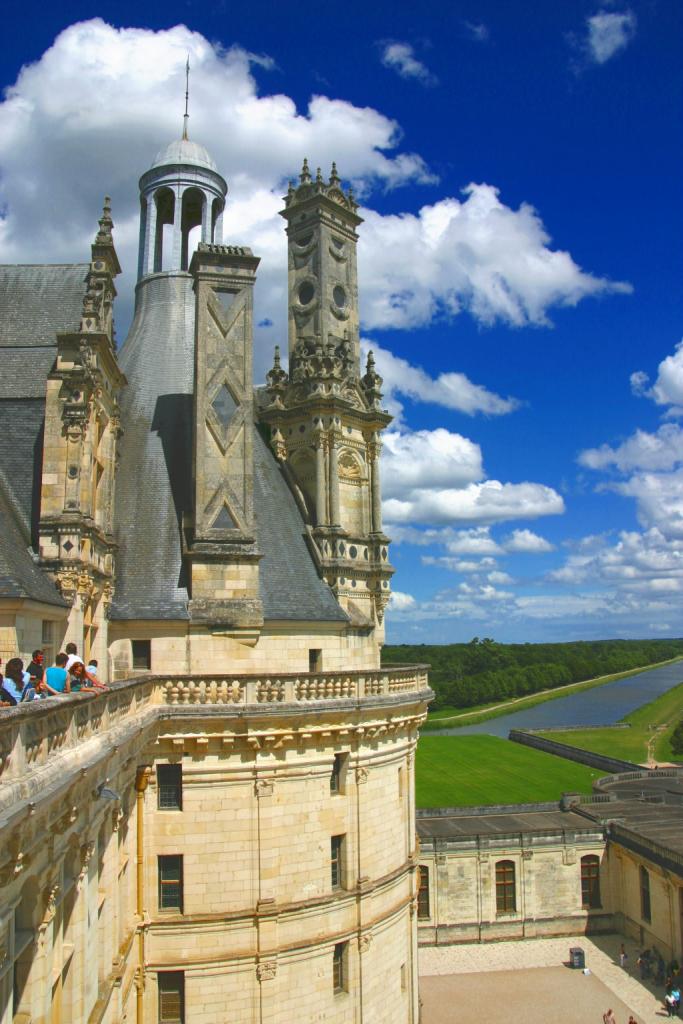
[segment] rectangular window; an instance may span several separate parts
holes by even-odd
[[[428,919],[430,915],[429,869],[426,865],[419,865],[419,872],[418,901],[418,919]]]
[[[344,835],[339,835],[331,837],[331,885],[333,889],[341,888],[344,882],[343,859]]]
[[[345,779],[346,761],[348,755],[344,754],[335,754],[330,779],[330,792],[333,794],[339,794],[343,792],[344,783]]]
[[[158,1016],[159,1024],[184,1024],[185,1020],[184,977],[184,972],[179,971],[159,972],[157,976],[158,980],[159,1011]]]
[[[335,993],[339,993],[347,991],[347,952],[348,942],[344,942],[335,944],[333,955],[333,988]]]
[[[651,907],[650,890],[649,873],[642,865],[639,870],[640,880],[641,912],[641,918],[649,924],[651,921]]]
[[[322,649],[309,649],[309,672],[313,673],[322,672]]]
[[[53,636],[53,622],[50,620],[42,620],[41,642],[43,646],[49,646],[52,644]]]
[[[164,855],[158,857],[158,879],[159,887],[158,898],[160,911],[171,910],[182,912],[183,908],[183,855]]]
[[[157,779],[158,809],[163,810],[182,810],[182,764],[157,764]]]
[[[516,898],[515,867],[514,862],[507,860],[498,862],[495,869],[496,879],[496,909],[498,914],[516,913]]]
[[[594,855],[589,855],[581,858],[581,878],[582,906],[587,909],[601,908],[600,889],[600,864],[599,857]]]
[[[142,670],[151,670],[151,640],[132,640],[132,665],[133,669]]]

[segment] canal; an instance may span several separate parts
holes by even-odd
[[[457,728],[430,731],[428,735],[445,735],[486,734],[507,737],[510,729],[516,728],[540,730],[551,728],[566,728],[574,726],[595,727],[614,724],[639,707],[649,702],[683,681],[683,660],[671,664],[645,670],[635,675],[508,714],[473,725]]]

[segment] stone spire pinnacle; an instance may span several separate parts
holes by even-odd
[[[329,181],[330,186],[339,186],[341,180],[338,174],[337,169],[336,162],[333,162]]]
[[[311,176],[307,158],[304,158],[302,168],[300,175],[300,184],[306,184],[311,182]]]
[[[111,213],[111,200],[109,196],[105,196],[102,216],[99,220],[99,228],[95,240],[95,244],[113,244],[112,232],[113,224]]]

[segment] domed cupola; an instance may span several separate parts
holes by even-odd
[[[172,142],[158,153],[152,166],[139,181],[141,206],[138,280],[152,273],[187,271],[194,250],[198,242],[222,244],[222,218],[228,188],[225,180],[218,171],[216,163],[203,146],[188,139],[186,126],[182,138]]]

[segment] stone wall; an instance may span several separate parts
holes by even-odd
[[[552,754],[590,766],[609,773],[615,773],[634,770],[640,768],[636,764],[616,758],[612,758],[540,736],[528,731],[512,729],[509,734],[509,739],[518,743],[536,748]]]
[[[0,719],[0,882],[3,887],[0,936],[8,955],[0,971],[0,1024],[27,1024],[47,1020],[84,1024],[89,1020],[157,1024],[160,981],[183,975],[186,1019],[194,1024],[313,1021],[417,1024],[414,749],[429,697],[424,671],[406,669],[346,680],[322,673],[307,680],[220,677],[202,681],[151,678],[115,685],[110,693],[93,698],[78,695],[5,711]],[[182,857],[182,899],[163,907],[160,857]],[[180,800],[160,799],[159,766],[180,766]],[[339,877],[333,877],[333,838],[340,838]],[[333,967],[337,952],[341,969],[335,990]]]
[[[605,842],[601,827],[587,824],[584,834],[568,833],[554,827],[540,834],[487,836],[421,842],[419,863],[429,871],[429,914],[423,904],[419,922],[419,942],[423,945],[579,934],[613,930],[613,907],[606,866]],[[602,907],[588,910],[582,906],[581,858],[587,855],[599,856],[600,860]],[[509,860],[514,866],[515,895],[514,910],[498,911],[496,896],[496,863]]]

